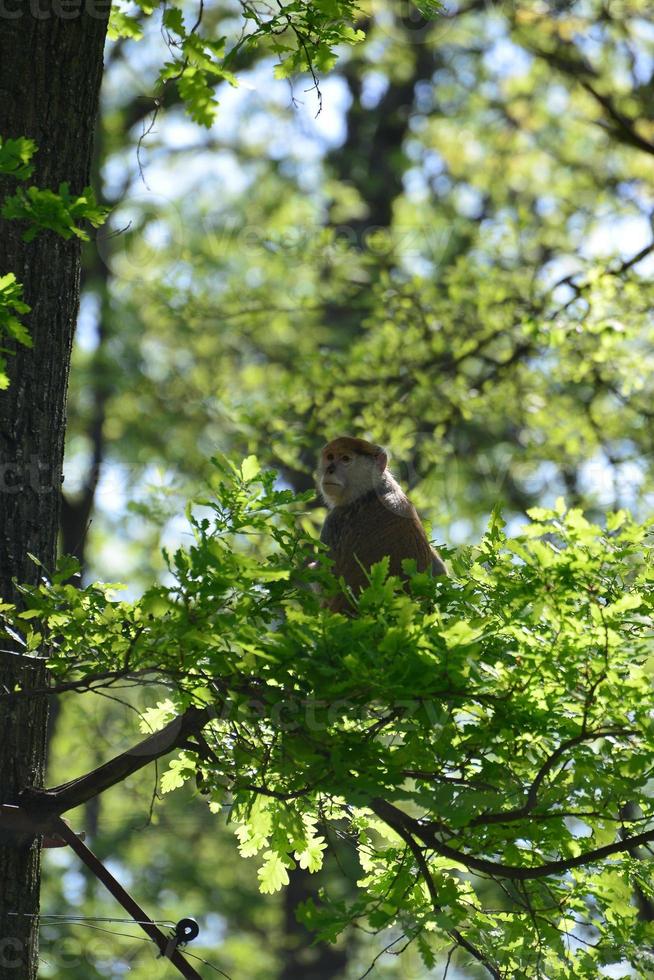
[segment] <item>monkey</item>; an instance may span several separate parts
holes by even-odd
[[[430,570],[433,575],[446,574],[445,566],[437,552],[432,549],[415,509],[387,468],[388,456],[383,447],[358,438],[346,436],[334,439],[325,445],[321,452],[317,473],[320,492],[329,510],[319,538],[328,547],[335,575],[342,577],[355,595],[368,585],[366,573],[373,564],[388,556],[390,574],[407,579],[402,567],[402,559],[415,559],[418,571]],[[335,611],[352,613],[352,606],[345,596],[337,596],[326,604]]]

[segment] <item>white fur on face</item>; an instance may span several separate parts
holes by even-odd
[[[380,474],[373,457],[355,454],[344,454],[345,458],[339,456],[331,461],[321,460],[319,473],[320,490],[325,501],[329,508],[350,504],[360,496],[375,488]]]

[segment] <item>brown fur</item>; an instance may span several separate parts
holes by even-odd
[[[419,571],[431,570],[432,574],[444,574],[446,570],[441,559],[431,547],[415,509],[386,467],[387,457],[382,447],[359,439],[340,437],[327,444],[322,450],[318,471],[321,491],[330,510],[322,529],[321,540],[327,545],[334,564],[334,574],[343,577],[356,596],[367,584],[366,573],[373,564],[388,556],[390,574],[405,577],[401,565],[403,559],[415,559]],[[330,608],[343,612],[353,611],[345,596],[340,596],[330,601]]]
[[[324,458],[330,452],[338,453],[350,450],[360,455],[377,456],[384,452],[383,447],[355,437],[344,436],[333,439],[322,448],[321,455]]]

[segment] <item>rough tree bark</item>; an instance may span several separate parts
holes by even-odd
[[[51,233],[42,233],[32,244],[23,243],[19,225],[3,221],[0,230],[0,275],[12,271],[25,288],[25,299],[33,309],[26,319],[33,337],[33,349],[18,348],[9,360],[10,388],[0,394],[0,598],[16,600],[13,580],[34,582],[42,571],[27,555],[34,554],[47,570],[55,561],[65,422],[65,402],[71,346],[79,298],[80,248],[77,240],[66,242]],[[0,136],[34,138],[39,148],[32,183],[57,190],[60,181],[68,181],[73,192],[79,192],[88,182],[109,5],[108,0],[5,0],[0,9]],[[39,895],[39,845],[32,840],[21,841],[3,833],[0,842],[0,978],[31,980],[37,976],[37,918]],[[19,700],[11,705],[4,701],[0,715],[0,802],[12,803],[24,787],[42,785],[45,748],[46,709],[43,702]],[[41,670],[13,653],[0,652],[0,687],[9,687]],[[0,198],[14,189],[8,182],[0,185]]]

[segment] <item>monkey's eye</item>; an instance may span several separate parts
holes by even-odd
[[[334,460],[334,457],[332,453],[328,453],[326,457],[327,461],[330,462]]]
[[[341,456],[341,458],[344,463],[348,463],[351,461],[351,457],[349,455],[345,454]]]

